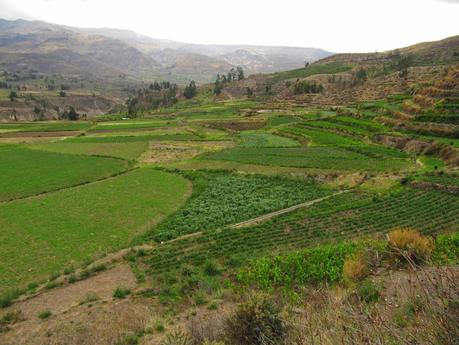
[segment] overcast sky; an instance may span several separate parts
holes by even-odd
[[[363,52],[382,51],[425,41],[436,40],[459,34],[459,0],[282,0],[278,1],[266,0],[128,0],[0,0],[0,17],[8,19],[25,18],[81,27],[109,27],[127,29],[152,37],[169,39],[193,43],[246,44],[318,47],[335,52]]]

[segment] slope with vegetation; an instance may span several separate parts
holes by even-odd
[[[153,82],[132,88],[126,106],[110,114],[97,116],[91,120],[16,122],[0,124],[0,174],[0,223],[0,344],[78,343],[83,344],[245,345],[280,344],[455,344],[458,335],[457,310],[459,191],[457,128],[457,37],[384,53],[336,55],[292,71],[247,76],[242,69],[229,68],[208,86],[188,82],[185,90],[171,82]]]

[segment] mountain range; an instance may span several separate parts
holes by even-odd
[[[149,81],[153,79],[162,79],[183,84],[191,80],[201,83],[213,81],[218,73],[224,73],[236,66],[241,66],[248,75],[258,73],[274,72],[298,68],[305,64],[332,55],[332,53],[318,48],[284,47],[244,45],[211,45],[193,44],[147,37],[131,31],[106,28],[78,28],[47,23],[39,21],[28,21],[20,19],[12,21],[0,19],[0,68],[8,72],[33,71],[38,73],[60,75],[64,77],[89,78],[100,80]]]

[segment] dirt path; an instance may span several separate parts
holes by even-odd
[[[314,204],[322,201],[337,195],[348,192],[350,190],[343,190],[345,191],[340,191],[327,196],[310,201],[299,204],[280,210],[269,213],[252,219],[241,222],[234,224],[228,226],[235,229],[241,228],[257,224],[263,222],[272,218],[283,214],[292,212],[298,209],[310,206]]]

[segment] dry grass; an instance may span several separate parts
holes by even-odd
[[[388,240],[389,248],[393,251],[399,259],[407,258],[415,262],[424,261],[430,257],[434,248],[434,244],[431,238],[421,235],[419,231],[412,229],[394,229],[388,235]]]
[[[322,289],[314,290],[306,300],[302,308],[296,310],[289,320],[290,332],[286,344],[295,345],[370,344],[400,344],[451,345],[456,344],[459,337],[459,306],[457,299],[459,295],[455,282],[458,275],[457,269],[431,269],[426,271],[418,270],[411,275],[388,277],[384,282],[386,288],[381,301],[370,305],[353,298],[345,292],[330,289],[326,287]],[[390,290],[392,294],[386,294]]]
[[[356,255],[345,260],[343,268],[343,276],[345,281],[351,282],[357,282],[362,280],[370,274],[370,269],[368,264],[368,260],[366,256],[362,251]]]

